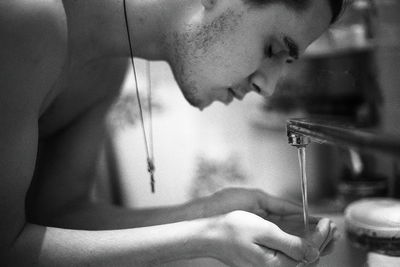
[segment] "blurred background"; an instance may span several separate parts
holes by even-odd
[[[193,198],[210,194],[225,187],[234,186],[257,187],[271,194],[301,202],[301,194],[297,150],[288,144],[285,125],[288,118],[320,116],[334,116],[351,120],[361,129],[400,137],[400,46],[400,0],[352,0],[339,22],[311,46],[304,57],[293,65],[287,76],[283,78],[273,96],[267,100],[251,93],[241,102],[234,102],[227,108],[222,104],[215,104],[201,113],[192,107],[184,100],[168,66],[161,62],[150,62],[152,88],[154,148],[156,171],[156,194],[151,194],[144,144],[132,75],[128,72],[122,98],[115,106],[109,117],[111,133],[98,163],[99,181],[92,193],[95,199],[129,207],[143,207],[178,204]],[[378,196],[400,198],[400,161],[394,157],[377,153],[352,152],[348,149],[324,144],[310,144],[307,148],[307,168],[309,183],[309,199],[313,213],[327,212],[340,213],[350,202],[363,197]],[[144,104],[149,83],[146,73],[146,62],[137,59],[139,85]],[[223,266],[212,260],[177,263],[170,266]],[[147,112],[144,112],[146,124],[148,121]],[[327,264],[321,266],[340,266]]]

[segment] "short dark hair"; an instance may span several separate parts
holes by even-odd
[[[295,10],[306,10],[310,3],[310,0],[242,0],[252,6],[258,7],[263,6],[270,4],[277,3],[281,3]],[[344,2],[347,0],[328,0],[330,7],[331,7],[332,15],[331,23],[332,23],[336,22],[342,12],[342,11],[344,7]],[[319,1],[321,0],[317,0],[315,1]]]

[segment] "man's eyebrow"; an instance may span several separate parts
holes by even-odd
[[[284,42],[287,47],[289,52],[289,56],[295,59],[296,61],[299,57],[299,47],[294,40],[289,37],[285,36],[283,39]]]

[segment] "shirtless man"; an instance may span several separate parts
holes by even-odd
[[[309,238],[301,238],[278,229],[280,220],[287,215],[300,212],[300,207],[257,190],[241,189],[224,190],[209,197],[171,207],[147,210],[132,210],[88,202],[88,192],[93,180],[93,168],[100,144],[105,135],[104,118],[112,103],[119,94],[128,63],[129,49],[122,0],[1,0],[0,5],[0,260],[2,266],[150,266],[181,259],[212,257],[231,266],[295,266],[300,262],[314,262],[327,243],[331,245],[336,227],[327,219],[321,219]],[[270,94],[285,65],[298,58],[310,43],[326,30],[339,11],[340,0],[126,0],[134,55],[151,60],[164,60],[168,62],[185,97],[194,106],[203,109],[215,101],[230,102],[233,97],[242,98],[248,91],[255,91],[266,97]]]

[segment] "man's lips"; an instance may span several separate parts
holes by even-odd
[[[242,100],[244,97],[246,93],[243,92],[239,90],[234,90],[233,88],[229,88],[228,90],[231,95],[235,98],[239,100]]]
[[[215,100],[217,100],[227,105],[231,103],[234,99],[236,99],[240,101],[243,100],[247,93],[253,91],[257,93],[261,93],[260,92],[258,87],[254,88],[250,87],[228,87],[230,88],[226,88],[223,90],[227,93],[219,95],[218,99],[215,99],[206,105],[203,108],[207,106],[212,102]]]
[[[235,97],[235,92],[230,88],[228,88],[227,93],[227,95],[224,101],[221,101],[227,105],[231,103]]]
[[[222,102],[226,104],[228,104],[232,102],[234,98],[240,101],[244,98],[248,91],[244,91],[238,88],[233,88],[231,87],[226,89],[227,94],[225,98]]]

